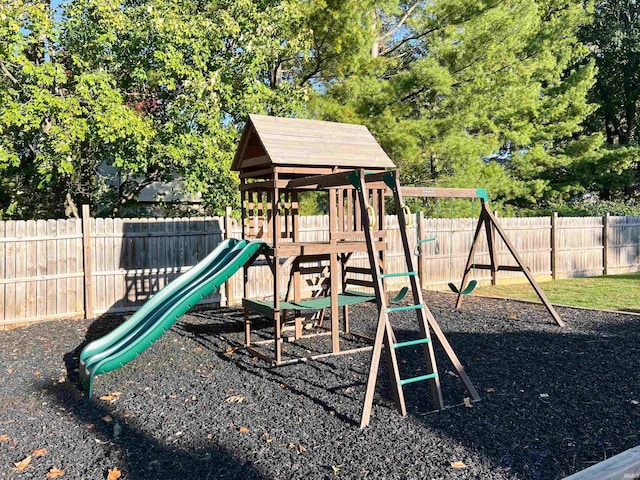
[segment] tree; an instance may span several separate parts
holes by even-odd
[[[140,190],[151,183],[181,177],[188,192],[201,192],[212,214],[237,201],[237,180],[228,169],[237,144],[239,127],[250,112],[286,115],[301,109],[311,79],[338,54],[327,54],[321,59],[311,55],[307,15],[312,12],[307,2],[238,0],[187,2],[175,0],[122,1],[114,0],[68,0],[60,14],[54,15],[45,4],[30,0],[13,0],[2,7],[0,66],[4,66],[0,89],[0,171],[6,187],[0,205],[4,215],[27,217],[62,214],[66,203],[70,214],[80,202],[90,202],[101,213],[116,214],[136,197]]]
[[[100,198],[107,186],[96,173],[101,161],[116,162],[123,158],[132,158],[132,162],[144,159],[144,146],[153,135],[149,122],[124,104],[114,78],[107,72],[96,69],[74,74],[69,68],[66,52],[60,42],[62,32],[47,3],[24,0],[14,0],[0,5],[0,169],[3,186],[0,202],[0,213],[5,216],[36,217],[51,215],[77,215],[77,203]]]
[[[402,170],[404,181],[410,183],[434,183],[447,186],[486,186],[493,198],[519,208],[533,206],[556,195],[554,189],[573,160],[569,150],[579,141],[583,148],[598,146],[579,136],[582,120],[595,109],[585,97],[594,80],[595,70],[593,62],[582,62],[588,51],[576,38],[578,27],[588,18],[582,3],[571,0],[555,1],[438,0],[434,2],[401,1],[378,3],[370,16],[376,32],[368,60],[357,74],[335,80],[326,86],[326,93],[315,98],[312,112],[325,118],[366,123]],[[568,184],[562,193],[566,195],[576,185]]]
[[[640,134],[638,130],[640,89],[640,5],[631,0],[596,1],[592,21],[581,29],[581,39],[590,47],[591,56],[598,68],[596,85],[591,94],[591,99],[600,106],[586,123],[586,131],[605,134],[607,144],[600,155],[586,160],[579,170],[582,180],[586,187],[593,190],[602,198],[608,200],[614,199],[627,200],[633,198],[640,182],[640,153],[638,149]]]

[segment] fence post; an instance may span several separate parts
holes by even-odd
[[[609,226],[610,222],[609,213],[606,213],[603,217],[603,233],[602,237],[603,241],[603,275],[608,275],[609,273]]]
[[[557,212],[553,212],[551,218],[551,229],[550,233],[551,253],[551,272],[552,280],[557,280],[557,243],[558,239],[557,232],[557,222],[558,216]]]
[[[231,216],[232,212],[232,208],[228,205],[226,208],[224,220],[224,239],[226,240],[232,238],[232,220]],[[231,307],[235,303],[233,293],[233,282],[231,277],[225,282],[225,286],[226,306]]]
[[[86,319],[93,318],[93,300],[92,277],[92,260],[91,237],[91,223],[90,206],[85,204],[86,205],[82,205],[82,227],[83,249],[84,292],[84,305],[85,317]]]

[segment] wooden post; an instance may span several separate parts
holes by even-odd
[[[340,266],[337,253],[330,253],[330,272],[331,322],[331,333],[332,353],[337,353],[340,351],[339,336],[339,318],[338,295],[341,281],[339,276]],[[332,247],[336,245],[337,221],[338,223],[337,212],[337,192],[335,188],[329,189],[329,240]]]
[[[277,187],[272,190],[272,203],[271,201],[272,209],[272,241],[275,254],[273,258],[273,297],[274,345],[274,350],[276,365],[280,364],[282,360],[282,313],[280,307],[281,274],[279,250],[280,246],[281,234],[280,197],[281,191]],[[274,172],[274,185],[278,185],[278,174]]]
[[[90,206],[85,204],[86,205],[82,205],[82,224],[83,246],[83,260],[84,282],[84,310],[86,319],[93,318],[93,293],[92,270],[91,228],[91,221]]]
[[[491,285],[497,285],[497,266],[499,262],[495,241],[496,237],[495,232],[495,225],[491,222],[487,222],[487,225],[490,225],[490,233],[488,230],[487,232],[489,247],[492,268],[491,269]],[[498,218],[498,213],[497,211],[493,213],[495,217]]]
[[[603,275],[609,275],[609,226],[610,222],[609,213],[606,213],[603,218],[603,232],[602,236],[603,242]]]
[[[224,227],[224,239],[226,240],[232,238],[232,217],[231,219],[232,208],[229,206],[226,207],[223,229]],[[233,283],[231,279],[230,279],[225,282],[225,286],[226,306],[231,307],[235,302],[233,293]]]
[[[558,247],[557,224],[558,216],[557,212],[553,212],[551,218],[551,230],[550,234],[551,252],[551,271],[552,281],[557,279],[558,272],[557,255]]]
[[[427,289],[426,253],[422,251],[420,242],[424,237],[424,225],[423,223],[425,218],[423,212],[421,211],[416,214],[416,227],[417,231],[416,248],[417,252],[421,252],[418,258],[418,274],[420,279],[420,283],[421,289]]]

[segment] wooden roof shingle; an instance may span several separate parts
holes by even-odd
[[[244,129],[241,141],[233,161],[232,170],[241,171],[246,166],[255,165],[256,161],[248,162],[249,159],[263,158],[266,163],[275,166],[336,167],[380,169],[395,168],[394,164],[375,139],[366,126],[323,121],[255,115],[250,115]]]

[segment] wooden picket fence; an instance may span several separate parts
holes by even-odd
[[[91,218],[85,207],[83,219],[71,219],[0,222],[0,330],[49,319],[94,317],[101,314],[130,312],[179,275],[193,266],[225,238],[242,236],[240,227],[228,211],[227,217],[114,219],[108,218]],[[555,216],[548,217],[500,219],[501,224],[533,273],[540,280],[581,276],[592,276],[640,271],[640,217],[597,217],[561,218]],[[436,237],[438,246],[436,254],[436,241],[423,243],[417,257],[424,288],[445,289],[448,282],[460,281],[475,226],[475,219],[420,218],[409,232],[411,247],[415,248],[418,237]],[[386,219],[388,245],[386,259],[388,272],[401,271],[405,269],[396,217],[390,216]],[[267,298],[273,294],[270,267],[263,265],[249,270],[248,297]],[[242,274],[237,274],[218,292],[206,298],[203,303],[238,305],[243,294]],[[325,215],[300,218],[302,241],[321,241],[327,239],[328,219]],[[522,274],[515,272],[499,272],[499,283],[524,281]],[[483,242],[476,253],[476,262],[488,263],[487,245]],[[476,271],[473,276],[483,285],[491,282],[489,271]],[[500,263],[509,264],[510,258],[505,246],[498,242]],[[354,255],[352,260],[361,266],[367,266],[366,254]],[[307,291],[317,288],[319,282],[309,279]]]

